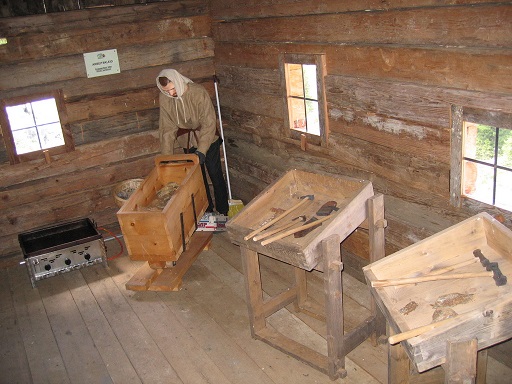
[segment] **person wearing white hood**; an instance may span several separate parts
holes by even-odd
[[[195,153],[199,158],[205,183],[209,204],[208,211],[213,213],[214,207],[207,183],[205,171],[205,166],[212,182],[215,199],[215,209],[219,213],[227,216],[229,209],[227,186],[222,171],[220,152],[221,138],[217,131],[215,110],[209,94],[204,87],[194,82],[173,69],[166,69],[161,71],[156,80],[157,86],[161,92],[159,99],[160,110],[159,127],[161,154],[174,154],[176,149],[181,148],[186,153]]]

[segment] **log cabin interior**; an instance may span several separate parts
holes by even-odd
[[[389,370],[387,342],[364,341],[345,357],[346,378],[335,378],[251,336],[240,251],[225,232],[214,233],[209,248],[201,252],[184,277],[181,289],[175,292],[138,292],[124,288],[142,262],[129,259],[124,246],[112,190],[124,180],[147,177],[159,152],[159,104],[155,78],[162,69],[173,68],[206,88],[221,112],[232,195],[247,204],[291,169],[371,181],[375,193],[383,195],[385,215],[385,255],[390,255],[485,211],[508,229],[512,229],[512,138],[498,141],[512,129],[512,2],[484,0],[323,0],[315,1],[293,0],[1,0],[0,5],[0,88],[2,137],[0,145],[0,270],[1,276],[0,365],[1,383],[327,383],[446,382],[443,366],[424,372]],[[100,264],[41,280],[32,288],[18,240],[21,233],[86,216],[98,226],[107,246],[108,269]],[[21,154],[5,109],[41,96],[55,97],[62,126],[63,145]],[[371,310],[371,295],[361,268],[370,264],[369,231],[360,226],[341,242],[346,331],[363,321]],[[325,353],[326,323],[304,315],[291,303],[268,318],[268,323]],[[478,364],[477,383],[507,383],[512,375],[512,346],[506,340],[485,350]],[[309,122],[309,110],[298,113],[288,101],[295,69],[312,68],[317,92],[300,100],[316,105],[317,122]],[[263,296],[273,295],[293,283],[294,277],[284,262],[260,255]],[[497,162],[491,165],[491,197],[481,186],[487,160],[476,153],[480,125],[494,129]],[[119,67],[105,75],[89,74],[85,54],[114,51]],[[323,273],[315,270],[306,273],[311,296],[325,306]],[[219,79],[216,98],[214,75]]]

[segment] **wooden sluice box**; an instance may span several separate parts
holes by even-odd
[[[212,236],[211,232],[196,232],[197,222],[204,214],[208,206],[206,191],[197,155],[189,154],[185,155],[163,155],[155,157],[155,167],[136,190],[118,211],[117,216],[131,260],[142,260],[148,262],[126,285],[129,290],[177,290],[181,284],[181,278],[203,248],[207,246]],[[162,200],[162,192],[171,198]]]
[[[345,376],[345,356],[367,338],[385,333],[385,319],[376,311],[358,327],[344,334],[342,297],[342,269],[340,243],[359,226],[369,227],[371,252],[370,259],[374,261],[384,256],[384,208],[382,195],[375,196],[371,182],[352,178],[318,174],[296,170],[291,170],[264,190],[226,225],[232,242],[240,245],[248,303],[249,316],[252,336],[302,361],[327,374],[332,379]],[[291,303],[295,303],[297,309],[318,319],[323,319],[327,326],[327,357],[266,325],[266,318]],[[285,262],[294,270],[295,284],[277,296],[264,301],[260,275],[259,254]],[[306,272],[315,269],[323,271],[326,295],[325,309],[307,295]],[[303,233],[295,233],[299,229],[308,226],[308,221],[313,218],[321,224]],[[323,208],[336,206],[334,210]]]
[[[477,349],[482,350],[512,337],[512,232],[503,225],[486,213],[481,213],[363,268],[364,273],[372,293],[395,333],[389,339],[390,345],[402,341],[403,347],[419,373],[444,363],[451,364],[454,357],[447,358],[447,344],[477,340]]]

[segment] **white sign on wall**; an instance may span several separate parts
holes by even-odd
[[[120,73],[119,59],[118,58],[116,49],[109,50],[86,53],[84,53],[84,58],[87,75],[88,78],[113,74]]]

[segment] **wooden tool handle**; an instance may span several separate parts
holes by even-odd
[[[294,210],[298,208],[310,200],[309,198],[303,198],[300,202],[290,208],[277,217],[253,231],[244,237],[245,241],[251,238],[262,231],[269,227],[286,216]]]
[[[458,274],[442,275],[424,276],[412,278],[393,279],[385,280],[376,280],[371,282],[371,287],[383,287],[400,285],[409,284],[413,284],[423,282],[443,280],[458,279],[474,278],[479,277],[492,277],[494,272],[478,272],[476,273],[462,273]]]
[[[315,226],[331,218],[332,216],[330,215],[325,217],[324,217],[308,224],[303,225],[299,227],[286,231],[261,242],[261,245],[266,245],[283,238],[295,233]]]
[[[253,241],[258,241],[266,238],[279,232],[289,228],[297,224],[299,224],[304,221],[293,221],[289,223],[278,228],[273,229],[262,234],[257,235],[253,237]]]
[[[455,316],[438,322],[433,323],[414,329],[405,332],[390,336],[388,339],[389,344],[393,345],[405,340],[418,336],[429,331],[443,326],[449,323],[458,318],[459,317]]]
[[[429,272],[428,275],[439,275],[453,270],[465,266],[472,264],[478,261],[478,259],[477,258],[473,258],[450,266],[440,269]]]

